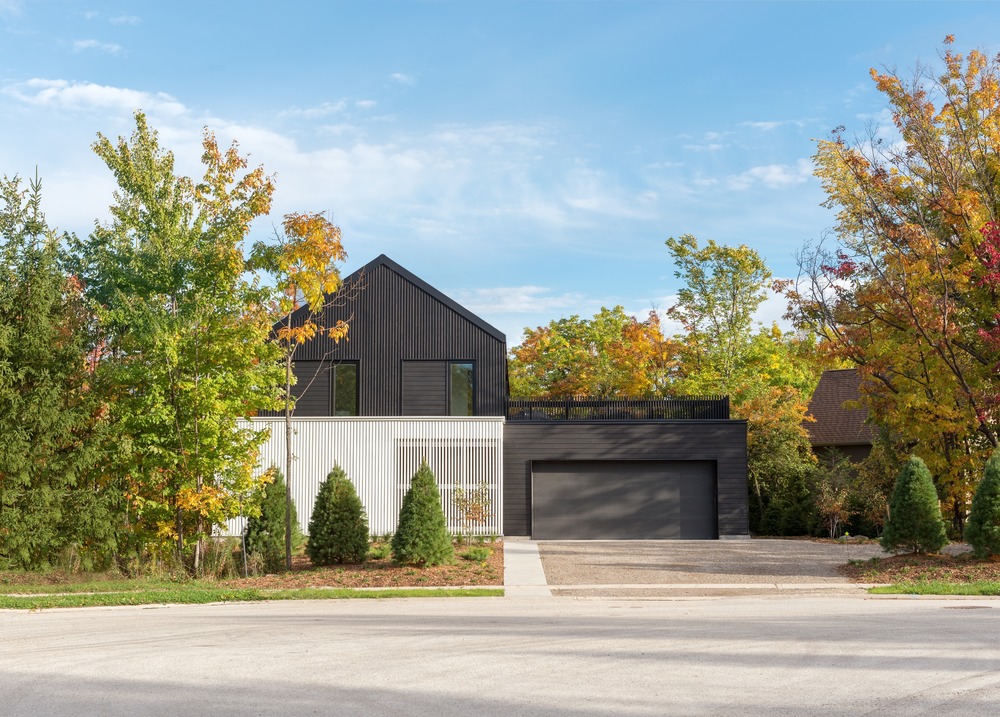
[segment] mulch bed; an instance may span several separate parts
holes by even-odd
[[[276,589],[319,588],[323,587],[352,588],[491,586],[503,586],[503,544],[498,541],[490,544],[491,555],[484,563],[472,562],[458,556],[467,549],[457,545],[454,564],[428,567],[401,566],[393,563],[390,558],[369,560],[362,564],[316,567],[304,556],[294,556],[292,572],[231,580],[219,581],[220,585],[245,588]]]
[[[856,582],[891,583],[903,583],[933,581],[943,581],[961,583],[977,581],[1000,582],[1000,557],[977,561],[970,552],[957,555],[920,555],[908,554],[879,557],[866,561],[856,561],[840,567],[841,574]]]

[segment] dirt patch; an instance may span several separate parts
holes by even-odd
[[[458,557],[466,548],[457,546],[454,564],[429,567],[402,566],[394,563],[388,558],[368,560],[363,564],[316,567],[304,556],[293,557],[292,572],[221,581],[220,585],[248,588],[275,589],[289,589],[315,587],[369,588],[400,587],[503,586],[503,542],[490,543],[491,553],[487,561],[475,562]]]
[[[933,581],[943,581],[960,583],[978,581],[1000,582],[1000,558],[981,560],[975,559],[970,551],[959,554],[921,555],[910,554],[875,557],[868,560],[860,560],[852,561],[840,568],[840,573],[854,582],[895,583]]]
[[[502,540],[488,544],[491,552],[488,558],[481,562],[469,561],[459,556],[469,548],[465,546],[456,546],[454,564],[430,567],[401,566],[394,563],[389,558],[371,559],[362,564],[316,567],[303,555],[294,556],[292,570],[284,573],[225,580],[204,580],[208,585],[239,588],[284,589],[335,587],[346,588],[415,587],[502,586],[504,573],[503,547]],[[47,585],[58,586],[84,582],[123,581],[122,576],[110,574],[87,574],[58,571],[39,573],[16,571],[0,571],[0,587],[23,585]]]

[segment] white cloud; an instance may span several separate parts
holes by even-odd
[[[707,143],[705,144],[687,144],[683,146],[684,149],[699,152],[715,152],[724,149],[724,145],[720,143]]]
[[[8,85],[2,89],[3,93],[29,105],[61,108],[69,110],[90,109],[115,109],[133,111],[140,108],[150,112],[154,111],[169,116],[178,116],[187,113],[185,106],[174,98],[164,93],[151,93],[125,88],[121,88],[88,82],[76,82],[35,78],[25,82]]]
[[[544,313],[558,314],[568,309],[573,309],[581,304],[584,299],[583,294],[569,293],[555,295],[550,288],[530,285],[513,287],[496,287],[454,291],[449,293],[461,304],[471,311],[476,312],[529,314]]]
[[[120,45],[113,43],[106,43],[91,39],[77,40],[73,42],[73,48],[75,52],[79,52],[92,50],[102,52],[108,54],[119,54],[123,49]]]
[[[406,85],[414,85],[416,81],[413,76],[402,73],[396,73],[389,74],[389,78],[395,82]]]
[[[141,23],[141,18],[133,15],[120,15],[109,18],[109,22],[116,25],[137,25]]]
[[[319,105],[314,107],[304,108],[293,107],[279,113],[279,116],[286,117],[300,117],[306,119],[314,119],[340,113],[345,110],[347,103],[343,100],[335,102],[324,102]]]
[[[356,108],[361,109],[369,109],[374,108],[378,103],[374,100],[364,99],[366,100],[357,100],[354,104]]]
[[[17,0],[0,0],[0,15],[17,16],[21,14],[21,3]]]
[[[781,189],[805,183],[812,176],[812,166],[807,159],[799,159],[794,166],[783,164],[773,164],[754,167],[740,174],[727,177],[727,184],[731,189],[740,190],[745,190],[757,185],[762,185],[770,189]]]
[[[568,174],[566,187],[561,197],[566,205],[573,209],[608,216],[627,218],[651,218],[655,215],[650,212],[650,193],[644,189],[636,195],[624,190],[603,172],[587,168],[576,168]]]

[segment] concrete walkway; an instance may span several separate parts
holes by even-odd
[[[507,597],[550,597],[554,596],[647,598],[773,594],[863,594],[868,584],[851,583],[836,575],[831,566],[847,561],[847,556],[836,550],[830,555],[797,554],[814,549],[811,544],[785,541],[757,541],[753,544],[739,546],[743,559],[734,564],[730,556],[722,561],[718,553],[729,547],[701,541],[693,545],[686,541],[673,541],[668,544],[612,541],[582,543],[546,542],[540,551],[538,542],[525,538],[507,537],[504,542],[504,585]],[[645,553],[649,551],[676,553],[679,549],[688,552],[683,570],[676,570],[676,556]],[[543,565],[551,561],[554,579],[548,580]],[[830,553],[830,546],[818,546],[820,550]]]
[[[551,597],[552,593],[547,586],[547,582],[540,558],[537,543],[527,538],[505,537],[504,542],[504,585],[506,597]]]

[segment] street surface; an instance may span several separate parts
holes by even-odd
[[[650,600],[547,598],[352,600],[166,607],[51,610],[33,613],[0,610],[0,713],[3,717],[189,715],[417,715],[593,717],[599,715],[880,715],[996,715],[1000,701],[1000,601],[773,596]]]

